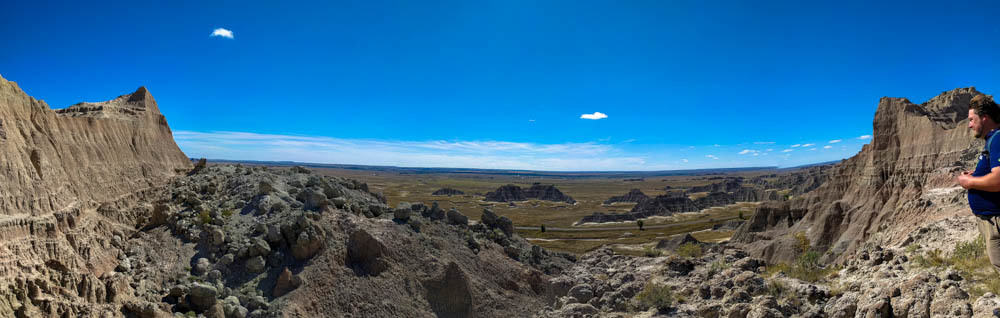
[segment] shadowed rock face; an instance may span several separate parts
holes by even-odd
[[[518,186],[509,184],[499,187],[496,191],[488,192],[485,196],[485,201],[501,202],[505,202],[522,201],[527,200],[523,190]]]
[[[951,216],[970,213],[963,195],[945,204],[933,204],[929,198],[957,186],[953,181],[954,175],[975,165],[976,154],[983,147],[983,141],[974,139],[967,127],[966,119],[970,100],[981,93],[970,87],[947,91],[922,104],[914,104],[904,98],[881,98],[873,122],[873,139],[859,153],[831,168],[826,182],[814,190],[786,203],[764,203],[750,220],[733,236],[733,241],[745,243],[751,253],[771,261],[788,261],[794,258],[794,240],[789,233],[804,232],[817,251],[829,251],[824,261],[839,261],[859,248],[862,243],[892,244],[901,240],[913,229]]]
[[[454,195],[463,195],[464,193],[465,192],[456,189],[448,188],[443,188],[433,192],[432,195],[445,195],[449,196]]]
[[[631,189],[627,194],[620,196],[615,196],[610,198],[603,203],[605,204],[609,204],[621,202],[640,202],[649,198],[649,197],[644,194],[641,190],[637,189]]]
[[[505,202],[524,201],[530,199],[534,199],[550,201],[563,202],[572,204],[577,201],[569,196],[564,194],[552,185],[543,185],[536,183],[526,190],[523,190],[518,186],[510,184],[502,186],[496,190],[488,193],[484,196],[486,201],[501,202]]]

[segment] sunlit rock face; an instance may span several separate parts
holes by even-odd
[[[836,165],[821,186],[788,202],[772,202],[763,204],[754,215],[733,237],[733,242],[744,243],[752,255],[771,261],[789,261],[796,256],[795,240],[790,233],[804,232],[816,251],[824,252],[823,261],[839,261],[859,248],[862,243],[891,244],[901,242],[912,229],[969,211],[963,191],[953,181],[954,176],[964,169],[972,169],[984,141],[975,139],[967,124],[969,100],[981,93],[971,87],[946,91],[922,104],[915,104],[904,98],[882,97],[874,117],[871,143],[864,146],[858,154]],[[824,124],[820,119],[817,123],[820,128]]]

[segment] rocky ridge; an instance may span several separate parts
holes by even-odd
[[[607,205],[622,202],[635,203],[640,202],[644,200],[649,199],[641,190],[637,189],[632,189],[624,195],[620,196],[614,196],[603,202]]]
[[[432,195],[445,195],[449,196],[456,195],[464,195],[464,192],[456,189],[448,188],[443,188],[433,192]]]
[[[569,196],[564,194],[553,185],[543,185],[535,182],[531,187],[525,190],[518,186],[510,184],[499,187],[497,190],[486,193],[484,200],[494,202],[508,202],[525,201],[529,199],[533,199],[568,203],[575,204],[576,200]]]
[[[0,211],[7,216],[0,224],[0,317],[154,317],[177,316],[224,317],[311,317],[333,313],[350,316],[471,316],[528,315],[562,292],[548,280],[572,264],[575,256],[542,250],[514,234],[511,220],[484,210],[481,223],[470,223],[462,212],[414,203],[390,209],[383,196],[357,180],[315,175],[305,168],[274,169],[233,165],[192,164],[173,142],[165,120],[148,91],[144,88],[107,102],[78,104],[57,112],[23,93],[14,83],[0,80],[0,145],[5,166],[0,172],[0,183],[5,184]]]
[[[813,248],[822,254],[825,262],[842,262],[863,244],[870,242],[885,246],[898,244],[913,230],[924,224],[935,222],[951,216],[968,214],[963,190],[953,183],[954,175],[973,166],[983,142],[973,138],[966,124],[969,101],[980,93],[973,88],[960,88],[945,92],[922,104],[915,104],[904,98],[882,98],[875,113],[872,141],[857,154],[830,169],[827,181],[812,191],[787,202],[766,203],[760,206],[753,216],[733,237],[733,241],[746,244],[752,254],[770,261],[790,261],[794,256],[788,249],[795,244],[792,233],[802,232],[817,245]]]

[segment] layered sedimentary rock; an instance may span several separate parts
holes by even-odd
[[[106,275],[116,268],[123,240],[138,226],[148,222],[154,210],[152,203],[142,201],[157,194],[157,187],[190,167],[190,162],[173,141],[171,130],[150,93],[144,87],[106,102],[77,104],[63,110],[53,110],[44,102],[30,97],[13,82],[0,78],[0,214],[4,215],[0,223],[0,316],[59,316],[98,315],[102,305],[112,312],[119,312],[132,288],[118,277]],[[63,299],[49,297],[71,289],[79,298]]]
[[[875,113],[872,140],[856,155],[831,168],[826,182],[810,192],[784,203],[764,203],[733,237],[733,241],[746,244],[751,252],[770,261],[788,261],[795,257],[793,233],[804,232],[813,245],[812,249],[824,253],[824,261],[841,261],[864,243],[891,244],[899,242],[913,229],[954,215],[969,213],[963,192],[952,179],[961,171],[972,167],[983,142],[974,138],[966,125],[969,101],[980,93],[973,88],[962,88],[945,92],[922,104],[915,104],[904,98],[882,98]]]
[[[448,188],[443,188],[433,192],[432,195],[445,195],[449,196],[456,195],[463,195],[464,193],[465,192],[456,189]]]
[[[603,203],[606,204],[610,204],[622,202],[629,203],[635,203],[640,202],[649,198],[641,190],[637,189],[632,189],[624,195],[620,196],[615,196],[610,198]]]
[[[505,202],[522,201],[527,200],[523,190],[518,186],[509,184],[499,187],[497,190],[489,192],[485,195],[485,201],[501,202]]]
[[[187,158],[174,143],[171,131],[152,96],[143,86],[133,93],[100,103],[81,103],[58,111],[50,109],[46,103],[28,96],[13,82],[0,78],[0,164],[0,179],[4,187],[0,195],[0,214],[42,216],[68,207],[75,202],[95,201],[101,202],[154,185],[175,174],[176,169],[187,169],[190,165]]]
[[[724,182],[716,183],[700,186],[694,186],[687,190],[691,193],[704,192],[730,192],[738,190],[741,186],[743,178],[740,177],[732,179],[728,179]]]
[[[831,164],[825,164],[823,165],[813,166],[800,169],[791,173],[781,174],[774,174],[755,177],[744,183],[756,185],[768,189],[789,189],[788,194],[793,196],[808,192],[818,187],[826,180],[830,170],[835,165]]]
[[[564,202],[572,204],[577,201],[569,196],[564,194],[553,185],[543,185],[535,182],[529,189],[525,190],[518,186],[510,184],[502,186],[495,191],[489,192],[485,195],[485,201],[502,202],[524,201],[530,199],[534,199],[559,202]]]

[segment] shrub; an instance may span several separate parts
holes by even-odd
[[[199,212],[198,216],[198,220],[202,225],[211,223],[212,219],[211,213],[207,209],[203,209]]]
[[[235,210],[233,209],[227,209],[223,211],[222,214],[223,217],[228,218],[232,216],[235,212]]]
[[[917,255],[914,259],[915,263],[919,266],[924,267],[936,267],[947,266],[947,260],[942,257],[942,253],[940,249],[933,249],[935,250],[928,251],[923,255]]]
[[[651,247],[648,247],[644,248],[643,255],[647,257],[657,257],[661,255],[662,253],[661,251],[650,246]]]
[[[693,258],[702,256],[703,252],[702,248],[699,244],[692,242],[688,242],[690,243],[685,243],[679,246],[676,251],[677,255],[682,257],[689,258]]]
[[[768,294],[776,299],[781,299],[787,291],[787,287],[783,283],[779,281],[770,281],[768,285],[768,291],[767,289]]]
[[[719,260],[715,261],[713,261],[710,265],[707,275],[710,278],[721,272],[726,269],[730,268],[731,266],[729,263]]]
[[[803,253],[807,251],[811,247],[811,243],[806,236],[805,232],[797,232],[793,235],[797,242],[796,247],[798,252]]]
[[[668,309],[674,300],[674,297],[670,286],[664,285],[659,285],[651,282],[646,284],[643,290],[640,292],[633,298],[631,306],[633,310],[645,310],[651,307],[661,311]]]
[[[546,227],[543,223],[540,227],[540,231],[543,233],[546,232]]]
[[[640,231],[645,230],[643,229],[644,223],[644,221],[640,220],[638,220],[637,223],[637,225]]]

